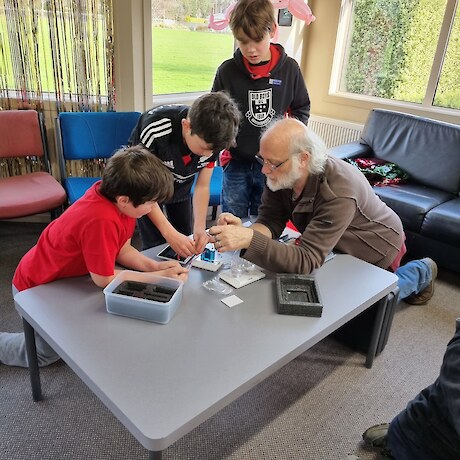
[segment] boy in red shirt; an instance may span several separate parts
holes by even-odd
[[[34,247],[26,253],[18,265],[13,278],[13,295],[20,291],[63,278],[85,275],[89,274],[96,285],[102,288],[112,281],[119,271],[115,269],[115,262],[130,269],[162,275],[186,280],[188,271],[175,261],[157,262],[145,256],[130,244],[137,218],[149,213],[156,202],[169,198],[173,192],[173,179],[171,174],[161,161],[139,145],[118,152],[109,159],[103,174],[102,180],[89,189],[82,198],[67,209],[62,215],[47,226]],[[0,333],[0,363],[24,367],[28,366],[26,355],[24,333]],[[56,361],[60,358],[40,336],[36,334],[37,353],[40,367]]]

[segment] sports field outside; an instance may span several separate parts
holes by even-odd
[[[153,27],[152,32],[153,66],[153,94],[164,94],[201,91],[210,91],[217,67],[225,60],[232,56],[234,43],[232,33],[219,33],[208,31],[195,31],[183,29],[172,29],[157,27]]]

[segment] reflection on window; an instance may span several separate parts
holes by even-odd
[[[437,47],[442,33],[443,21],[448,0],[350,0],[343,3],[342,9],[351,9],[350,19],[346,32],[348,36],[341,72],[340,91],[395,100],[425,104],[427,95],[431,94],[429,88],[432,75],[442,75],[435,98],[435,104],[447,107],[460,108],[459,73],[457,69],[460,55],[460,36],[457,23],[451,34],[449,46],[442,70],[438,69],[436,62],[442,65],[442,59],[436,60]]]
[[[153,60],[153,95],[189,92],[210,91],[217,67],[225,60],[230,58],[233,53],[233,37],[230,30],[214,31],[208,29],[209,16],[212,11],[219,12],[224,10],[228,5],[228,0],[221,1],[209,0],[165,0],[152,2],[152,38]]]
[[[436,92],[434,100],[434,105],[436,106],[449,108],[460,109],[460,74],[459,70],[460,54],[460,10],[457,8],[454,22],[450,36],[449,42],[442,69],[441,75]]]

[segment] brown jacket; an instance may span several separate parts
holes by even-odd
[[[298,201],[292,201],[292,190],[281,190],[274,193],[265,187],[257,221],[271,229],[273,240],[256,231],[249,247],[244,253],[244,258],[258,265],[274,272],[308,274],[323,264],[326,256],[332,250],[352,255],[382,268],[388,268],[396,257],[403,243],[404,235],[401,219],[375,194],[365,177],[358,169],[342,160],[330,156],[327,161],[324,173],[316,176],[310,176],[302,195]],[[277,241],[290,218],[301,234],[299,246],[282,243]]]

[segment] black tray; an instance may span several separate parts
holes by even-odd
[[[133,297],[165,303],[170,301],[176,290],[159,285],[135,281],[123,281],[112,293]]]
[[[320,297],[315,278],[308,275],[284,274],[276,274],[276,286],[278,302],[278,313],[282,314],[304,316],[321,317],[323,306]]]

